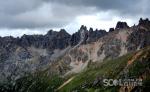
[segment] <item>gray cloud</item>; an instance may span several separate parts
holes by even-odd
[[[49,1],[35,0],[25,0],[8,0],[4,1],[0,0],[0,28],[4,27],[5,28],[35,28],[40,27],[38,28],[45,27],[61,27],[66,25],[72,21],[77,16],[81,14],[88,14],[92,12],[94,12],[92,8],[88,7],[87,8],[79,7],[72,7],[68,6],[65,4],[57,3],[53,3]]]
[[[89,6],[96,7],[98,10],[103,11],[115,10],[122,14],[133,15],[137,14],[141,14],[141,13],[145,14],[149,13],[149,9],[150,11],[149,5],[150,1],[148,0],[52,0],[52,2],[59,3],[61,3],[72,6],[80,6],[91,7]]]
[[[38,7],[40,6],[38,5],[41,5],[43,3],[42,0],[0,0],[0,11],[1,13],[10,14],[16,14],[28,11],[32,10]]]
[[[95,12],[113,11],[117,12],[116,16],[134,17],[137,16],[148,16],[150,15],[149,11],[150,9],[148,6],[148,5],[150,2],[149,0],[0,0],[0,28],[41,28],[48,27],[55,28],[59,28],[69,24],[70,23],[78,16],[87,14],[97,13]]]

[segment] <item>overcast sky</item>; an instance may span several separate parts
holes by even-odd
[[[149,18],[150,14],[150,10],[149,3],[150,5],[150,0],[0,0],[0,36],[5,36],[9,35],[16,36],[20,36],[24,34],[45,34],[48,30],[53,29],[58,30],[62,28],[65,28],[67,32],[72,33],[73,33],[79,29],[82,24],[87,26],[88,28],[91,27],[100,29],[104,29],[108,30],[111,27],[115,27],[117,21],[125,21],[131,26],[135,23],[137,24],[140,17],[146,18],[147,17]]]

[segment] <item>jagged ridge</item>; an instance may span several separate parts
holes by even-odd
[[[77,73],[85,69],[89,63],[90,62],[101,62],[107,60],[111,60],[121,56],[128,53],[136,51],[145,47],[150,46],[150,22],[148,19],[142,20],[144,19],[140,19],[139,24],[134,26],[130,27],[124,22],[118,22],[115,29],[113,28],[110,29],[110,32],[106,32],[105,30],[97,30],[93,31],[91,27],[88,31],[86,27],[87,26],[81,26],[81,27],[78,32],[77,32],[72,35],[69,34],[63,29],[58,32],[50,30],[46,35],[24,35],[20,38],[8,37],[0,37],[0,76],[1,78],[0,83],[4,84],[9,82],[13,84],[17,80],[21,78],[30,74],[34,74],[35,72],[42,71],[46,70],[48,75],[54,75],[52,74],[62,75],[60,76],[68,75],[73,73]]]

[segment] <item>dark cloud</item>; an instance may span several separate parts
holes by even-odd
[[[38,7],[40,6],[38,5],[41,5],[43,3],[42,0],[0,0],[0,13],[11,14],[16,14],[28,11],[32,10]]]
[[[149,0],[0,0],[0,28],[41,28],[45,27],[58,28],[62,27],[70,23],[78,16],[88,14],[92,14],[98,12],[116,11],[118,16],[127,16],[131,17],[140,16],[146,16],[150,15],[149,12],[150,9],[148,5],[150,2]]]
[[[92,12],[94,12],[92,8],[88,7],[87,8],[79,7],[74,7],[68,6],[65,4],[58,3],[54,3],[50,1],[38,0],[5,0],[7,1],[0,0],[0,28],[35,28],[40,27],[38,28],[45,27],[52,27],[50,28],[56,27],[62,27],[66,25],[72,21],[73,21],[75,17],[81,14],[88,14]]]
[[[149,5],[150,1],[148,0],[52,0],[52,2],[66,4],[66,5],[75,6],[80,6],[91,7],[95,7],[99,10],[104,11],[115,10],[123,14],[131,15],[140,14],[141,14],[141,12],[144,14],[149,13],[148,11],[150,10]]]

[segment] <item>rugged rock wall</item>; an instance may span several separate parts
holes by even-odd
[[[56,73],[64,75],[65,74],[69,74],[73,72],[79,72],[84,69],[87,65],[89,61],[95,62],[97,61],[101,61],[101,62],[105,59],[113,59],[117,57],[121,56],[129,52],[135,51],[142,48],[150,45],[150,22],[147,18],[146,20],[140,19],[139,24],[135,26],[131,27],[128,26],[127,23],[123,22],[118,22],[115,29],[114,28],[110,29],[110,32],[106,32],[105,30],[97,30],[96,28],[95,32],[91,27],[89,30],[84,26],[82,25],[80,29],[75,33],[71,35],[67,33],[64,29],[62,29],[58,32],[50,30],[46,35],[23,35],[22,37],[18,38],[10,37],[12,36],[6,37],[0,37],[0,79],[1,77],[3,82],[12,80],[13,81],[29,73],[33,73],[36,71],[42,70],[49,69],[49,73]]]

